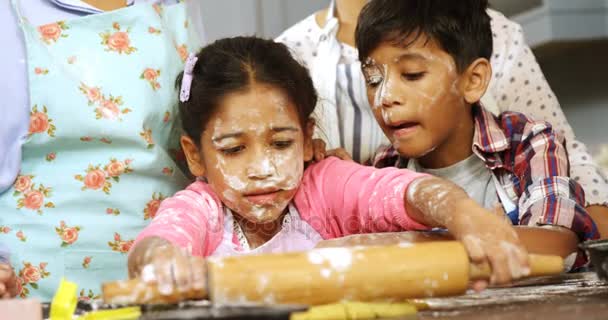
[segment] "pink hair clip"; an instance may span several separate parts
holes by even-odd
[[[185,102],[189,100],[191,88],[191,85],[193,77],[193,70],[198,59],[194,53],[190,53],[185,63],[181,86],[180,95],[180,101]]]

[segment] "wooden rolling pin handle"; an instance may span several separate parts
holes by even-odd
[[[115,304],[137,304],[160,303],[176,303],[185,300],[195,300],[206,299],[208,294],[206,289],[200,290],[191,290],[187,292],[177,293],[169,295],[164,295],[159,292],[156,283],[147,283],[138,278],[126,280],[104,283],[102,289],[103,295],[103,299],[106,303]]]
[[[529,254],[530,274],[526,277],[535,277],[559,274],[563,272],[564,266],[563,258],[557,256]],[[486,262],[480,264],[472,263],[470,264],[469,273],[470,280],[489,280],[492,272],[490,265]]]

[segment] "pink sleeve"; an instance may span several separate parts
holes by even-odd
[[[177,246],[190,250],[192,255],[205,257],[211,255],[222,240],[223,232],[223,211],[221,201],[206,183],[197,181],[184,190],[176,193],[173,197],[163,200],[154,219],[138,236],[135,240],[135,244],[145,238],[154,236],[162,238]]]
[[[332,157],[321,162],[310,166],[305,171],[301,186],[296,195],[295,202],[301,216],[306,221],[326,239],[362,233],[403,231],[410,230],[425,230],[429,228],[413,220],[405,210],[405,192],[410,183],[415,179],[426,175],[403,169],[391,168],[379,169],[337,159]]]

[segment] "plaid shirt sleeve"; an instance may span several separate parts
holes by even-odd
[[[578,183],[569,177],[569,165],[566,150],[559,138],[548,123],[528,120],[524,115],[516,113],[506,113],[501,118],[503,129],[519,131],[520,135],[513,132],[507,133],[511,138],[511,152],[507,152],[507,157],[512,157],[504,162],[513,164],[515,190],[520,194],[519,203],[519,216],[521,225],[559,225],[570,229],[575,232],[581,241],[599,238],[599,234],[593,221],[584,208],[585,198],[583,189]]]
[[[399,153],[390,145],[381,145],[375,152],[371,159],[364,164],[368,166],[373,166],[377,168],[398,167],[399,159]]]

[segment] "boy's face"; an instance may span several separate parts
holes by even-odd
[[[377,121],[397,151],[403,156],[409,158],[417,158],[427,155],[447,141],[463,124],[463,117],[471,117],[470,111],[463,95],[463,82],[456,66],[454,59],[435,42],[422,35],[406,48],[394,46],[391,42],[384,42],[372,51],[362,67],[366,82],[368,98]]]
[[[254,84],[245,91],[230,93],[223,98],[207,124],[201,138],[201,150],[187,151],[194,148],[185,146],[190,168],[195,175],[204,176],[224,204],[247,221],[257,224],[271,223],[279,217],[293,198],[298,188],[303,174],[304,162],[312,156],[311,137],[302,126],[295,106],[281,90],[268,85]]]

